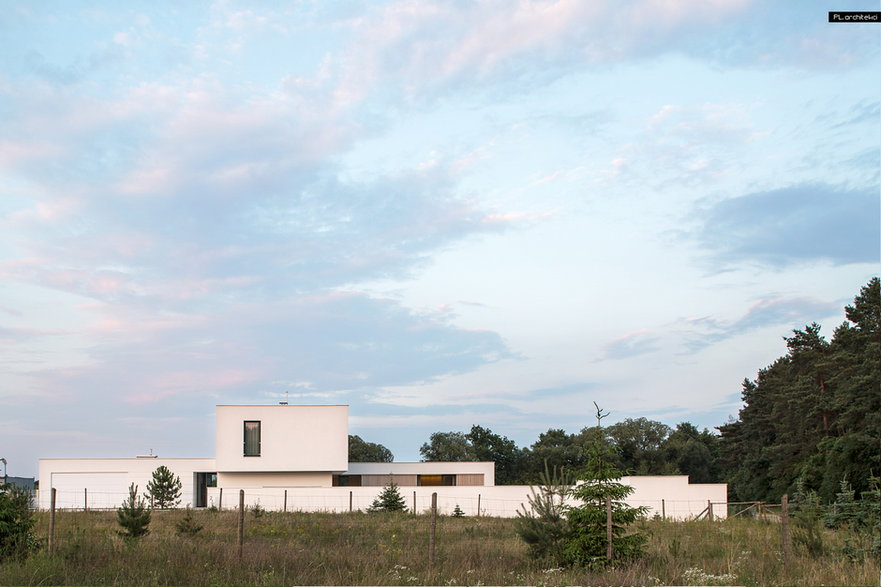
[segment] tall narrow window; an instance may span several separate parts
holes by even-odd
[[[261,421],[244,421],[244,456],[260,456],[260,445],[261,429],[260,431]]]

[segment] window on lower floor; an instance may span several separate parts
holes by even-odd
[[[260,456],[261,452],[261,421],[244,421],[244,456]]]
[[[362,483],[361,475],[333,475],[332,482],[333,486],[337,486],[360,487]]]
[[[456,475],[451,475],[417,475],[417,485],[422,486],[456,486]]]

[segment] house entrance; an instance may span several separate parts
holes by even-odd
[[[195,507],[207,507],[207,492],[208,487],[217,487],[217,472],[196,472],[194,487],[195,488],[194,503]]]

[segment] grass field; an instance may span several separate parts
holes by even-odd
[[[428,568],[429,519],[428,515],[390,514],[247,513],[243,555],[239,561],[237,545],[237,512],[194,511],[195,518],[204,528],[194,537],[177,536],[174,525],[184,516],[183,510],[155,511],[150,534],[132,546],[118,536],[115,512],[58,512],[56,520],[56,554],[49,556],[45,548],[23,561],[6,561],[0,564],[0,585],[571,585],[879,585],[879,562],[846,555],[860,538],[845,531],[823,531],[824,555],[812,559],[795,544],[787,565],[780,551],[780,525],[772,521],[735,519],[724,521],[667,522],[649,519],[638,527],[650,536],[646,558],[634,564],[592,572],[582,569],[561,569],[529,559],[510,519],[440,517],[437,526],[436,558],[433,570]],[[43,512],[37,514],[39,538],[46,539],[49,518]]]

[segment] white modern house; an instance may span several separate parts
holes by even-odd
[[[493,462],[430,462],[348,463],[348,405],[307,406],[277,405],[222,405],[216,407],[215,458],[161,458],[152,455],[129,458],[43,458],[39,463],[38,507],[49,508],[51,489],[56,489],[56,508],[101,509],[117,507],[128,495],[128,488],[133,482],[143,494],[154,470],[163,464],[182,480],[182,506],[237,508],[240,490],[244,491],[246,504],[287,511],[344,511],[367,508],[384,485],[395,481],[415,512],[429,508],[431,494],[437,492],[440,511],[449,513],[457,505],[469,515],[513,516],[526,502],[532,488],[525,486],[495,486]],[[646,505],[655,513],[678,519],[697,515],[712,503],[724,503],[728,497],[726,484],[690,484],[686,476],[627,477],[623,481],[636,489],[629,501],[634,505]],[[725,507],[717,506],[715,516],[724,516]]]

